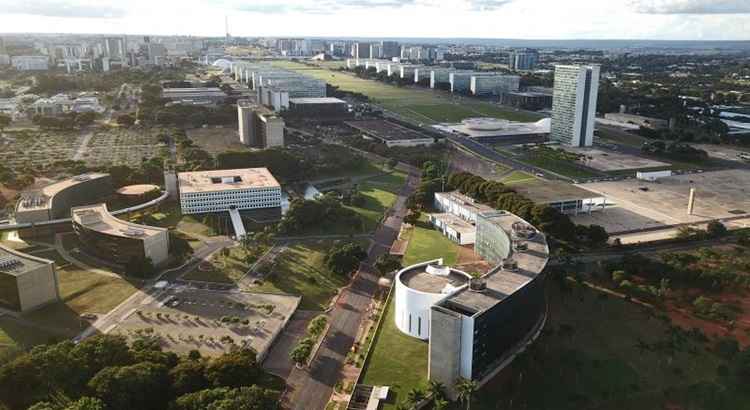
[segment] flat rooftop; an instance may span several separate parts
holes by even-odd
[[[155,236],[163,233],[168,230],[163,228],[141,225],[119,219],[110,214],[106,205],[102,203],[93,205],[72,208],[71,211],[73,221],[87,228],[100,233],[119,237],[140,239]]]
[[[184,172],[177,174],[181,193],[212,192],[247,189],[270,188],[279,188],[280,184],[270,172],[267,168],[248,168],[244,169],[220,170]]]
[[[471,138],[482,137],[492,137],[549,134],[551,129],[551,120],[548,118],[542,119],[536,122],[513,122],[505,120],[490,118],[470,118],[458,123],[444,123],[433,125],[433,128],[449,133],[458,134]]]
[[[400,278],[402,283],[411,289],[423,292],[430,293],[439,294],[445,289],[446,285],[450,285],[455,288],[465,285],[468,281],[467,277],[450,268],[450,273],[446,276],[437,275],[429,273],[425,270],[426,266],[422,266],[412,270],[401,273]]]
[[[385,141],[411,140],[426,139],[432,138],[420,132],[392,122],[383,120],[365,120],[361,121],[354,121],[346,122],[347,125],[372,137]]]
[[[29,271],[36,269],[42,266],[46,266],[54,263],[54,262],[31,255],[20,252],[0,245],[0,273],[4,274],[8,274],[13,276],[17,276]]]
[[[459,217],[455,215],[448,213],[440,213],[436,214],[430,214],[430,216],[436,219],[449,226],[449,227],[457,232],[464,234],[465,233],[471,233],[475,231],[476,227],[470,223]]]
[[[544,235],[539,232],[532,238],[523,240],[527,247],[525,251],[514,251],[511,247],[511,253],[506,261],[513,261],[517,266],[513,269],[500,269],[483,277],[486,282],[486,289],[482,291],[473,291],[467,288],[461,290],[445,299],[440,305],[449,309],[456,307],[463,313],[472,312],[476,314],[486,311],[517,291],[537,277],[546,266],[549,256],[549,249]],[[512,235],[513,227],[516,223],[528,224],[522,218],[510,213],[498,211],[483,215],[507,233],[512,240],[518,242]]]
[[[478,213],[492,212],[496,210],[495,209],[487,205],[477,202],[472,198],[457,191],[453,191],[449,192],[445,192],[435,193],[435,197],[445,198],[450,200],[455,203],[457,203],[473,212]]]
[[[110,174],[102,173],[88,173],[68,178],[46,186],[38,190],[24,193],[18,203],[17,208],[17,212],[50,209],[53,197],[62,191],[78,184],[87,182],[91,180],[108,177]]]
[[[295,104],[347,104],[347,102],[343,100],[337,98],[331,97],[320,97],[318,98],[290,98],[288,102]]]
[[[564,182],[553,182],[537,179],[536,181],[517,185],[511,185],[512,189],[536,203],[541,204],[548,204],[558,202],[599,198],[603,196],[589,190],[581,188],[575,185]]]

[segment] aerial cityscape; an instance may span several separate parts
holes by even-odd
[[[43,0],[26,2],[0,1],[0,410],[631,410],[750,410],[750,31],[750,2],[730,0],[582,0],[308,1],[250,2],[195,0],[184,2]]]

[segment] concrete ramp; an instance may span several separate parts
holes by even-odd
[[[230,209],[229,212],[230,216],[233,226],[236,238],[240,239],[246,235],[246,231],[238,209]]]

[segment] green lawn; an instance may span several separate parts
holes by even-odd
[[[210,268],[202,264],[183,276],[182,279],[200,281],[226,283],[233,283],[242,278],[252,265],[246,262],[247,252],[244,248],[240,247],[229,248],[227,256],[220,252],[214,255],[211,259],[211,264]]]
[[[356,92],[367,95],[376,103],[389,110],[409,118],[415,121],[427,123],[459,121],[468,117],[487,116],[512,120],[533,121],[542,117],[536,115],[518,111],[470,98],[453,96],[449,93],[420,87],[399,87],[372,80],[362,79],[345,72],[332,71],[326,68],[320,68],[310,67],[299,63],[284,61],[274,61],[274,65],[303,73],[322,80],[345,91]]]
[[[51,332],[71,336],[82,330],[83,323],[79,319],[79,315],[86,313],[92,313],[103,314],[108,312],[137,291],[138,283],[131,283],[123,279],[101,275],[84,270],[66,262],[60,257],[46,252],[44,256],[57,261],[56,267],[59,280],[61,302],[49,305],[24,315],[24,317],[42,326],[48,327]]]
[[[507,185],[520,184],[536,181],[536,177],[533,176],[525,172],[519,171],[514,171],[509,175],[503,178],[500,182]]]
[[[398,193],[406,182],[406,175],[400,172],[393,173],[368,180],[358,185],[359,190],[366,198],[365,204],[361,207],[348,207],[364,217],[366,232],[373,231],[381,220],[386,210],[392,206],[396,199]]]
[[[456,263],[458,254],[458,246],[428,224],[426,216],[423,216],[419,223],[413,229],[407,249],[403,259],[403,265],[408,266],[418,263],[439,258],[443,258],[446,265],[452,265]]]
[[[276,293],[282,293],[302,296],[301,309],[310,310],[324,310],[338,290],[348,282],[348,278],[330,272],[324,265],[325,253],[331,244],[330,240],[329,241],[308,242],[292,245],[280,256],[276,263],[276,268],[270,276],[266,278],[263,284],[253,289],[254,291]]]
[[[390,387],[388,402],[381,409],[394,409],[396,403],[405,400],[407,392],[413,388],[426,388],[427,381],[428,343],[404,334],[395,326],[394,299],[392,295],[383,317],[381,327],[373,342],[373,346],[362,374],[361,383],[369,385],[385,385]]]
[[[2,316],[0,319],[0,362],[9,354],[14,351],[26,349],[41,344],[47,343],[53,340],[59,340],[59,337],[34,327],[30,327],[15,319],[7,316]]]
[[[528,164],[571,178],[578,179],[585,179],[600,176],[603,174],[579,164],[568,155],[553,149],[545,148],[539,148],[534,150],[522,150],[516,159]]]
[[[562,293],[556,284],[550,284],[549,291],[551,316],[544,333],[527,355],[516,361],[506,373],[513,379],[499,377],[482,389],[471,409],[486,410],[511,407],[529,409],[582,409],[611,410],[716,409],[715,403],[701,405],[697,402],[711,396],[698,397],[697,383],[716,381],[718,367],[723,361],[708,350],[712,344],[702,342],[684,332],[673,332],[666,323],[635,304],[603,295],[587,288],[576,287],[572,293]],[[742,405],[727,405],[727,409],[750,408],[750,400],[729,396],[729,402]]]

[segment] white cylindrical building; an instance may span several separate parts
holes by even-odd
[[[403,269],[396,275],[395,292],[395,319],[397,328],[408,335],[424,340],[429,339],[430,329],[430,309],[434,304],[468,284],[470,277],[467,273],[442,265],[442,259],[411,265]]]

